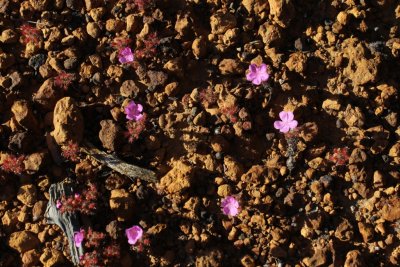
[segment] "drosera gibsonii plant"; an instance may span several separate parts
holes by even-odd
[[[68,141],[67,145],[62,146],[61,149],[62,153],[61,153],[64,158],[73,162],[77,162],[78,161],[79,153],[79,148],[78,144],[72,141]]]
[[[111,239],[103,232],[94,231],[89,227],[87,231],[81,228],[80,232],[76,232],[74,236],[75,246],[80,247],[84,247],[86,251],[81,257],[78,265],[87,267],[102,266],[110,266],[110,264],[115,263],[119,259],[120,255],[120,246],[109,240]]]
[[[2,158],[2,162],[0,162],[0,165],[3,170],[10,173],[16,174],[20,174],[24,172],[25,171],[25,167],[24,163],[25,157],[24,155],[19,156],[11,155],[13,154],[8,154]]]
[[[274,121],[274,128],[278,130],[282,133],[284,133],[285,138],[288,146],[287,149],[287,158],[286,165],[290,172],[294,169],[295,161],[295,157],[297,150],[297,144],[299,140],[299,133],[297,128],[298,124],[297,120],[294,120],[294,115],[292,111],[281,111],[279,114],[280,120]]]
[[[342,148],[334,148],[332,153],[329,157],[329,160],[337,166],[345,165],[349,159],[348,150],[347,146]]]
[[[94,214],[97,207],[97,201],[99,194],[97,188],[93,183],[89,183],[88,188],[84,190],[80,193],[76,193],[68,197],[64,195],[60,199],[56,201],[56,206],[61,213],[67,212],[72,213],[79,212],[83,214],[92,215]]]
[[[29,24],[24,24],[19,28],[21,32],[22,38],[22,42],[25,44],[31,43],[36,44],[42,40],[42,38],[41,31],[35,27],[34,27]]]
[[[128,139],[129,142],[132,143],[139,138],[140,134],[145,130],[146,126],[147,117],[146,113],[143,112],[143,106],[140,104],[133,101],[130,101],[126,107],[124,108],[124,112],[126,115],[126,119],[128,120],[126,124],[127,131],[125,135]]]
[[[128,0],[128,4],[135,7],[141,12],[143,12],[148,9],[154,6],[154,0]]]
[[[152,58],[156,55],[157,51],[157,48],[160,42],[160,40],[156,33],[151,33],[147,35],[144,38],[139,40],[139,44],[136,49],[135,52],[135,58],[138,60]]]
[[[72,83],[74,79],[74,74],[71,73],[61,72],[54,78],[54,85],[64,90],[67,90]]]

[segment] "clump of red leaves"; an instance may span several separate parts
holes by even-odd
[[[71,141],[69,141],[67,145],[63,146],[62,145],[61,151],[62,149],[62,155],[64,158],[69,160],[73,162],[77,162],[78,160],[79,148],[78,144]]]
[[[14,155],[8,155],[3,159],[3,163],[1,164],[2,168],[4,171],[16,174],[21,174],[25,169],[24,163],[23,162],[25,158],[26,157],[22,155],[18,157]]]
[[[215,93],[211,87],[206,88],[208,89],[204,89],[200,91],[199,96],[200,100],[202,104],[205,108],[208,108],[216,103],[218,99],[218,97]]]
[[[349,159],[348,150],[347,146],[343,148],[334,148],[333,151],[332,155],[330,155],[329,160],[335,164],[336,165],[345,165]]]
[[[22,36],[22,40],[24,44],[30,43],[30,42],[34,43],[38,43],[41,39],[41,34],[39,29],[28,24],[25,24],[21,26],[20,29]]]
[[[54,79],[54,83],[56,86],[65,90],[69,89],[68,88],[71,84],[73,82],[74,76],[72,73],[60,72]]]
[[[127,137],[129,142],[132,143],[139,138],[140,134],[145,130],[146,126],[147,115],[145,112],[140,120],[136,121],[128,121],[126,124],[127,130],[129,131],[125,132],[125,136]]]
[[[88,189],[84,190],[81,194],[76,193],[75,195],[67,197],[64,195],[61,199],[61,204],[60,211],[61,213],[68,212],[72,213],[78,211],[84,214],[93,215],[97,207],[96,203],[99,195],[97,188],[94,184],[90,183],[88,186]]]
[[[90,227],[86,233],[85,231],[84,245],[88,250],[93,249],[93,251],[87,252],[81,257],[80,261],[80,265],[85,267],[104,266],[110,266],[111,263],[120,257],[120,249],[119,245],[115,244],[107,245],[106,234],[101,232],[93,231]]]
[[[93,231],[89,226],[89,228],[86,234],[85,235],[85,247],[90,248],[99,248],[102,242],[105,238],[107,236],[103,233],[101,232]]]
[[[237,106],[235,105],[230,105],[232,106],[227,106],[220,109],[221,114],[225,115],[232,123],[236,123],[238,120],[237,113],[239,110]]]
[[[130,4],[134,5],[138,10],[142,12],[151,7],[154,6],[154,0],[129,0]]]
[[[142,252],[148,248],[149,248],[150,244],[150,239],[146,238],[144,239],[142,240],[144,241],[139,241],[138,245],[132,248],[138,252]]]
[[[135,52],[135,56],[138,60],[148,58],[152,58],[156,55],[157,49],[158,44],[159,46],[160,41],[156,33],[151,33],[146,36],[145,39],[141,40],[141,45],[138,46]]]
[[[122,50],[123,49],[128,46],[131,42],[132,41],[128,38],[124,37],[117,37],[112,41],[111,46],[112,47],[118,51]]]

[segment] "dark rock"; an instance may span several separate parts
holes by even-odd
[[[36,71],[40,68],[39,67],[45,63],[47,56],[44,54],[36,54],[29,59],[28,64],[31,67]]]

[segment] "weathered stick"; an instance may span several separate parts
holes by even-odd
[[[70,182],[63,181],[63,182],[52,184],[49,189],[50,198],[46,209],[45,216],[47,223],[51,224],[55,224],[59,226],[67,237],[68,239],[69,247],[72,260],[75,265],[79,265],[80,257],[84,252],[82,247],[76,247],[74,241],[74,233],[80,231],[80,226],[78,216],[76,213],[70,213],[68,212],[62,213],[57,209],[56,205],[56,201],[62,197],[63,195],[68,196],[73,194],[73,188]]]
[[[110,168],[128,177],[132,180],[138,178],[150,182],[157,182],[156,174],[152,171],[133,165],[127,163],[121,160],[115,156],[108,154],[98,149],[88,142],[84,142],[84,146],[81,147],[81,151],[82,151],[101,163],[106,165]]]

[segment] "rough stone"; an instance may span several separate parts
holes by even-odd
[[[54,116],[53,120],[54,130],[52,134],[57,144],[62,145],[66,144],[69,141],[79,144],[83,137],[84,126],[83,117],[81,113],[74,100],[69,97],[65,97],[58,101],[55,107],[54,112]]]
[[[40,244],[39,240],[36,235],[32,232],[28,231],[21,231],[19,232],[15,232],[10,235],[10,238],[8,242],[8,245],[12,248],[16,250],[21,254],[27,251],[31,250],[35,248]]]
[[[100,122],[101,128],[100,132],[99,133],[99,139],[101,140],[103,147],[107,149],[107,150],[116,151],[121,147],[122,143],[121,141],[123,140],[122,129],[112,120],[104,120]]]

